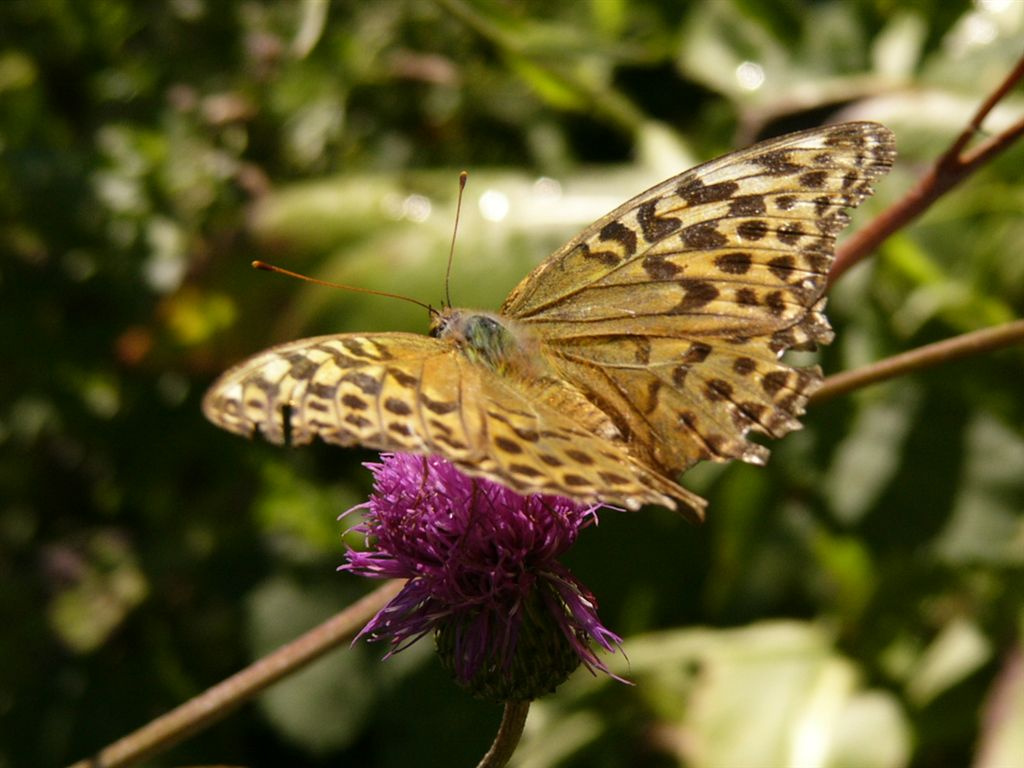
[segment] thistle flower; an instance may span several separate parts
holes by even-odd
[[[367,551],[348,550],[342,569],[372,578],[407,578],[402,590],[362,631],[359,637],[390,642],[389,656],[433,631],[442,660],[459,684],[482,697],[501,701],[526,700],[551,692],[582,662],[589,670],[609,671],[591,647],[591,642],[612,652],[622,640],[599,622],[595,597],[556,559],[572,545],[581,529],[596,521],[596,506],[585,506],[561,497],[537,495],[525,497],[491,481],[468,478],[443,458],[382,453],[381,462],[366,464],[374,476],[374,490],[369,501],[344,514],[364,510],[364,521],[353,529],[365,533]]]

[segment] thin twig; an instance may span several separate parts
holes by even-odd
[[[816,404],[865,386],[883,381],[911,372],[970,356],[984,353],[1024,342],[1024,320],[1018,320],[1001,325],[965,334],[911,350],[857,369],[829,376],[810,399]]]
[[[401,589],[405,581],[393,579],[315,628],[162,716],[104,748],[95,755],[75,763],[71,768],[118,768],[135,764],[169,748],[183,739],[211,725],[273,683],[318,658],[355,635],[363,625]]]
[[[831,283],[873,251],[885,239],[922,213],[943,194],[964,180],[998,153],[1006,149],[1024,133],[1024,119],[964,155],[964,150],[969,141],[982,131],[981,124],[994,107],[1024,76],[1024,55],[1014,68],[978,109],[966,127],[946,151],[904,196],[847,239],[838,250],[829,277]]]
[[[530,706],[530,701],[509,701],[505,703],[502,720],[493,743],[488,751],[478,764],[477,768],[503,768],[508,762],[515,750],[520,740],[525,724]]]

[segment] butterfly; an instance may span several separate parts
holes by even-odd
[[[846,212],[872,193],[870,182],[888,171],[895,157],[893,133],[872,122],[848,122],[785,135],[715,159],[654,186],[598,220],[543,261],[513,289],[497,313],[448,307],[432,311],[429,336],[407,333],[345,333],[293,341],[265,350],[225,372],[206,393],[202,410],[214,424],[235,433],[298,446],[314,441],[444,457],[468,475],[487,478],[524,494],[543,493],[634,508],[647,504],[664,505],[701,520],[707,502],[675,481],[679,474],[700,460],[766,462],[768,449],[747,439],[750,430],[777,438],[799,427],[806,400],[822,381],[819,367],[794,368],[779,359],[787,349],[809,349],[832,340],[823,298],[837,234],[849,221]]]

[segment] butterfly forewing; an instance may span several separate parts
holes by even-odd
[[[652,188],[601,219],[548,258],[513,290],[498,316],[443,309],[444,327],[485,330],[486,346],[473,347],[472,334],[442,331],[437,338],[400,333],[328,335],[277,346],[228,371],[208,392],[203,409],[212,422],[236,433],[299,445],[318,437],[331,443],[444,456],[468,473],[492,479],[523,493],[546,493],[635,507],[644,503],[682,505],[699,518],[705,502],[673,482],[675,474],[702,459],[764,461],[768,450],[745,439],[750,429],[778,437],[797,427],[807,397],[821,381],[817,368],[794,369],[779,360],[783,351],[831,341],[823,297],[837,233],[848,221],[844,211],[871,193],[870,181],[888,170],[894,158],[892,133],[874,123],[847,123],[784,136],[714,160]]]
[[[723,337],[739,326],[751,331],[759,323],[774,327],[787,324],[800,310],[772,311],[773,306],[809,307],[821,296],[833,254],[834,236],[848,221],[842,208],[855,206],[870,192],[870,181],[888,170],[895,156],[891,131],[876,123],[846,123],[783,136],[713,160],[647,190],[596,222],[544,261],[509,294],[501,313],[534,323],[550,323],[543,336],[580,334],[571,321],[586,322],[594,333],[626,330],[635,324],[648,331],[660,320],[667,333],[694,328]],[[750,286],[758,301],[728,291]],[[784,291],[780,298],[768,299],[769,289]]]
[[[703,509],[702,500],[634,459],[623,446],[579,426],[587,421],[587,414],[566,415],[546,403],[551,397],[529,382],[511,383],[470,362],[450,344],[425,336],[397,333],[369,335],[345,334],[303,340],[274,347],[226,372],[204,398],[204,412],[216,425],[245,436],[261,435],[272,442],[302,445],[317,437],[329,443],[444,456],[469,474],[496,480],[524,493],[545,493],[636,508],[646,503],[674,506],[673,497],[686,500],[689,512]],[[594,408],[584,402],[577,409]]]
[[[668,473],[682,471],[700,459],[765,461],[767,450],[744,439],[748,429],[779,436],[797,427],[807,396],[821,383],[818,369],[794,370],[778,360],[787,348],[807,348],[832,340],[822,298],[833,257],[835,235],[849,220],[842,208],[855,206],[871,192],[870,181],[889,170],[895,154],[890,131],[874,123],[847,123],[784,136],[712,161],[650,189],[594,224],[544,262],[511,293],[502,310],[536,331],[564,377],[603,405],[637,456]]]

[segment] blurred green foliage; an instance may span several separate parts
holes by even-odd
[[[1019,56],[1024,10],[1020,2],[672,2],[498,3],[475,0],[340,2],[16,0],[0,4],[0,573],[0,766],[59,765],[85,755],[183,701],[338,610],[370,586],[333,571],[342,558],[340,512],[366,497],[365,453],[318,447],[293,452],[217,433],[198,413],[203,387],[228,364],[277,341],[340,330],[425,329],[423,313],[392,301],[338,293],[249,271],[256,256],[326,278],[440,300],[458,169],[472,170],[457,250],[453,292],[459,303],[492,308],[528,268],[569,235],[650,183],[759,137],[839,118],[879,119],[897,131],[901,161],[856,222],[897,197],[963,124]],[[605,515],[571,553],[571,565],[601,599],[604,622],[625,636],[634,688],[581,674],[534,711],[518,765],[620,765],[1009,766],[1024,760],[1024,577],[1024,362],[1019,348],[896,381],[812,410],[806,428],[774,446],[770,467],[698,467],[687,481],[711,500],[710,522],[696,530],[663,511]],[[455,690],[424,644],[381,664],[379,648],[340,650],[151,764],[354,765],[467,765],[485,751],[500,714]],[[820,356],[827,371],[843,370],[928,342],[1019,316],[1024,305],[1024,148],[1018,146],[952,193],[838,285],[829,306],[838,340]],[[992,131],[1024,114],[1020,87],[989,118]]]

